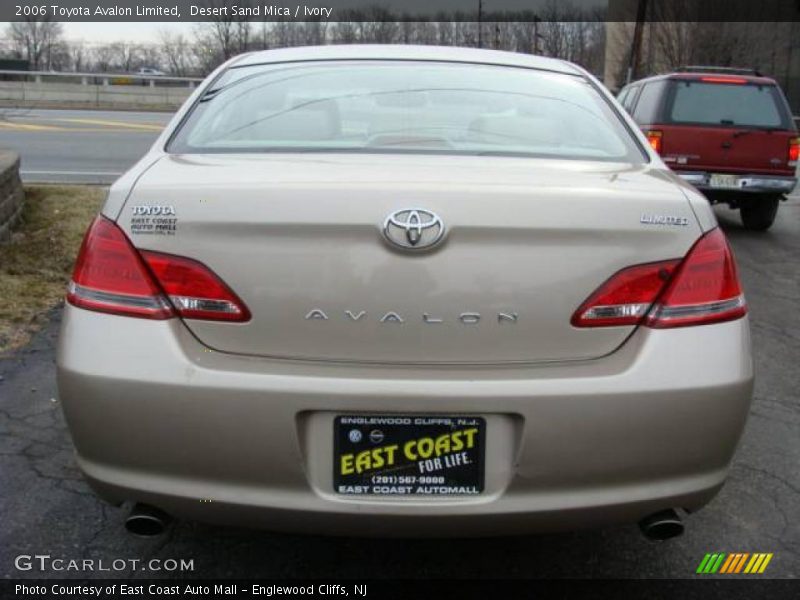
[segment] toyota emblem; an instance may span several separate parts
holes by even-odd
[[[444,223],[438,215],[428,210],[417,208],[408,208],[395,211],[388,216],[383,226],[383,235],[390,243],[400,248],[413,250],[426,249],[436,245],[443,239],[445,232]]]

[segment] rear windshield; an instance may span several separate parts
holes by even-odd
[[[519,68],[432,62],[388,61],[325,61],[232,68],[205,93],[170,143],[168,150],[175,153],[279,152],[410,152],[493,155],[501,154],[616,161],[641,162],[646,158],[609,104],[584,77]]]
[[[790,128],[786,112],[783,107],[783,101],[776,86],[769,85],[711,83],[696,81],[676,81],[673,85],[673,92],[671,96],[671,106],[668,110],[669,121],[679,123],[703,124],[786,129]]]

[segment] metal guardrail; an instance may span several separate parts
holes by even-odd
[[[0,80],[10,76],[25,81],[31,80],[37,83],[61,79],[62,80],[73,81],[82,85],[99,84],[104,86],[113,85],[133,85],[133,81],[140,81],[144,85],[155,87],[160,84],[168,86],[177,87],[185,85],[192,89],[204,79],[200,78],[146,75],[119,73],[96,73],[74,72],[30,71],[0,70]]]

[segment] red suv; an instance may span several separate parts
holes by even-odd
[[[787,101],[777,83],[755,71],[714,67],[685,67],[676,72],[636,81],[623,88],[618,96],[620,102],[644,131],[653,147],[673,170],[704,193],[712,203],[722,202],[740,210],[744,227],[753,230],[767,230],[774,221],[780,200],[795,187],[800,141]]]

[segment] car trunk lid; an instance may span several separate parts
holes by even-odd
[[[670,175],[662,170],[622,164],[492,157],[358,154],[346,155],[171,155],[161,158],[138,182],[117,220],[137,247],[189,257],[207,265],[233,289],[253,314],[247,323],[226,323],[189,319],[185,323],[203,344],[222,352],[296,359],[394,363],[490,363],[557,361],[595,358],[614,351],[630,334],[634,327],[579,329],[570,324],[571,315],[594,289],[618,270],[633,264],[682,257],[701,233],[690,207]],[[422,208],[439,215],[448,231],[442,243],[427,252],[408,251],[389,245],[380,232],[388,214],[403,208]]]

